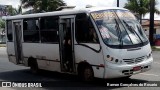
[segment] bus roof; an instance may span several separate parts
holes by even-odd
[[[28,14],[22,15],[8,16],[3,17],[3,19],[8,20],[16,20],[26,18],[33,18],[40,17],[51,16],[55,16],[60,15],[58,16],[65,15],[71,15],[81,13],[87,13],[95,11],[103,10],[112,9],[116,9],[127,10],[127,9],[115,7],[90,7],[92,8],[87,8],[77,9],[73,9],[65,10],[50,12],[40,13]]]

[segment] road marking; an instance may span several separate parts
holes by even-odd
[[[153,74],[141,73],[139,74],[150,76],[158,76],[160,75]]]
[[[160,66],[160,63],[158,62],[154,62],[152,63],[159,64]]]

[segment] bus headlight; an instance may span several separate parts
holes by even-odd
[[[107,60],[109,61],[113,61],[115,59],[109,55],[107,55]]]
[[[122,62],[122,60],[120,60],[110,56],[111,55],[107,55],[107,56],[106,60],[112,63],[117,64],[121,64]]]
[[[152,54],[150,52],[147,56],[147,59],[151,58]]]

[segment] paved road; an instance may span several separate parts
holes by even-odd
[[[65,74],[55,73],[57,72],[42,71],[42,73],[35,75],[31,73],[30,72],[28,67],[21,66],[15,65],[9,62],[6,53],[6,48],[2,48],[1,46],[0,51],[0,81],[54,81],[54,85],[55,84],[60,87],[50,87],[46,88],[47,87],[39,88],[33,88],[32,89],[43,90],[56,89],[63,90],[64,88],[69,90],[72,89],[90,89],[95,90],[100,89],[106,90],[110,89],[117,90],[138,90],[160,90],[160,87],[103,87],[104,84],[108,84],[106,82],[106,80],[97,79],[97,82],[100,84],[79,82],[79,79],[78,81],[77,76]],[[146,83],[150,81],[159,81],[160,84],[160,51],[153,51],[154,62],[153,63],[153,67],[150,71],[132,76],[131,79],[115,79],[107,80],[107,82],[113,83],[117,82],[130,83]],[[31,88],[0,88],[0,90],[2,89],[5,90],[16,90],[14,89],[22,90],[20,89],[26,90],[31,89]],[[72,85],[76,87],[66,87],[68,86],[72,86]],[[60,86],[65,86],[63,87]],[[81,88],[76,88],[79,87]]]

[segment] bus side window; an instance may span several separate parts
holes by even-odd
[[[59,41],[58,36],[59,36],[57,32],[58,30],[58,18],[54,17],[42,17],[40,20],[40,27],[41,41],[43,43],[55,43],[56,42],[57,43]]]
[[[23,30],[24,38],[24,42],[39,42],[40,41],[39,36],[39,20],[37,19],[25,19],[27,20],[23,20]]]
[[[88,25],[89,34],[88,37],[85,37],[88,38],[88,42],[91,42],[91,43],[98,43],[100,41],[98,40],[98,35],[97,35],[96,31],[90,19],[89,19],[88,23],[89,25]],[[89,38],[88,37],[89,37]]]
[[[98,42],[98,37],[94,27],[90,19],[88,18],[87,18],[86,14],[78,14],[76,17],[76,29],[75,33],[76,39],[78,43],[98,43],[99,41]]]
[[[12,42],[13,41],[13,37],[12,26],[12,21],[7,21],[7,35],[8,41]]]

